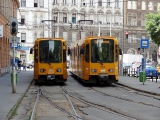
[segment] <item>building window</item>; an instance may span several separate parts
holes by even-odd
[[[102,24],[103,16],[102,15],[98,15],[98,23]]]
[[[81,14],[81,20],[85,20],[85,14]]]
[[[67,14],[63,14],[63,23],[67,23]]]
[[[66,4],[66,0],[63,0],[63,4],[65,5]]]
[[[110,0],[107,0],[107,7],[111,7],[110,4],[111,4]]]
[[[76,15],[74,14],[72,14],[72,23],[76,23]]]
[[[141,26],[145,26],[146,20],[145,22],[145,17],[146,16],[142,15],[141,24]]]
[[[136,14],[131,14],[129,13],[127,18],[128,20],[127,21],[127,25],[130,26],[137,26],[137,19]]]
[[[40,0],[40,8],[44,8],[44,0]]]
[[[54,0],[53,3],[53,4],[57,4],[57,0]]]
[[[67,38],[68,34],[67,32],[63,32],[63,37],[65,40],[69,39]]]
[[[21,33],[21,41],[22,43],[26,42],[26,33]]]
[[[114,20],[115,24],[114,22],[115,25],[119,25],[120,20],[120,16],[121,15],[117,14],[114,16],[114,17],[115,22]]]
[[[133,34],[131,38],[132,39],[132,43],[137,43],[136,37],[137,36]]]
[[[34,33],[34,40],[38,39],[37,38],[37,33]]]
[[[34,7],[38,7],[38,0],[34,0]]]
[[[112,18],[111,12],[109,13],[108,13],[106,17],[107,17],[107,25],[108,25],[112,24],[110,23]]]
[[[21,19],[24,19],[24,24],[25,22],[25,15],[21,15]]]
[[[90,20],[94,20],[94,15],[90,15],[89,19],[90,17]]]
[[[158,3],[157,11],[159,11],[160,9],[160,3]]]
[[[102,6],[102,0],[98,0],[98,6]]]
[[[55,20],[55,22],[58,22],[58,14],[56,13],[55,12],[53,20]]]
[[[146,10],[146,2],[142,1],[142,5],[141,8],[142,10]]]
[[[90,6],[93,6],[93,2],[94,4],[93,0],[90,0]]]
[[[26,7],[26,0],[21,0],[21,7]]]
[[[153,3],[151,2],[149,2],[148,6],[148,10],[153,10]]]
[[[115,7],[119,7],[119,0],[115,0]]]
[[[74,0],[72,0],[72,5],[76,5],[76,1]]]
[[[137,9],[137,2],[135,1],[128,1],[128,2],[127,6],[128,4],[127,8],[130,9]]]
[[[87,5],[85,3],[85,0],[81,0],[81,5],[83,6]]]

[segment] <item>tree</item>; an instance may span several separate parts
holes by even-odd
[[[147,32],[153,41],[153,42],[159,46],[160,46],[160,11],[157,12],[159,13],[150,13],[146,15],[146,28]]]

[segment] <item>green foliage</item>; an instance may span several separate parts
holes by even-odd
[[[160,11],[157,12],[159,13],[150,13],[146,15],[146,28],[147,32],[153,41],[153,42],[159,46],[160,44]]]

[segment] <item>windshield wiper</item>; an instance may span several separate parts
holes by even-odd
[[[102,65],[103,65],[103,62],[101,61],[96,61],[99,63]]]

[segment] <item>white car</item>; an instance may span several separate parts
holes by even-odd
[[[33,68],[34,65],[34,61],[32,60],[26,62],[26,67],[29,68]]]

